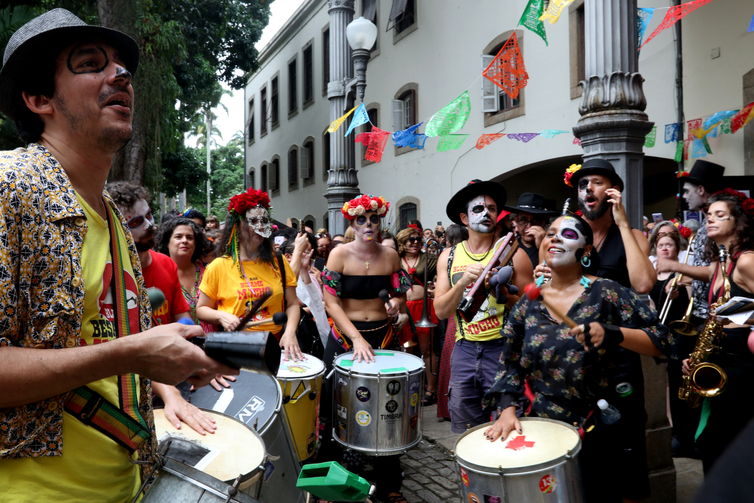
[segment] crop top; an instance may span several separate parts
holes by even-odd
[[[396,294],[403,294],[411,288],[411,279],[405,271],[401,270],[391,275],[346,275],[329,270],[325,267],[322,272],[323,287],[331,294],[340,298],[360,299],[362,300],[378,298],[381,290],[385,289]]]

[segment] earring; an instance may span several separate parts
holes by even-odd
[[[581,261],[583,267],[588,268],[591,266],[591,261],[588,255],[583,255]]]

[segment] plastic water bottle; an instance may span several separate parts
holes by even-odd
[[[602,421],[606,425],[611,425],[615,423],[620,420],[621,416],[620,412],[616,408],[611,405],[604,399],[600,399],[597,403],[598,407],[599,407]]]

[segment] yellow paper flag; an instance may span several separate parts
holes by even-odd
[[[337,119],[331,123],[328,129],[328,133],[334,133],[342,124],[348,117],[348,116],[356,110],[356,107],[354,107],[344,115]]]
[[[541,21],[548,20],[550,24],[554,24],[558,21],[562,11],[564,8],[575,0],[551,0],[547,9],[539,19]]]

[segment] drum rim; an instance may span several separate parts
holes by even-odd
[[[577,437],[577,443],[573,450],[560,456],[544,462],[512,468],[498,468],[480,465],[459,456],[457,452],[458,444],[467,436],[478,430],[492,426],[494,422],[486,423],[472,428],[463,433],[455,442],[453,452],[453,457],[458,465],[466,467],[483,474],[514,474],[534,472],[555,467],[560,465],[570,460],[575,460],[582,448],[582,441],[577,429],[567,423],[549,418],[529,417],[525,417],[526,421],[550,422],[554,422],[573,431]]]
[[[353,350],[338,355],[333,361],[333,369],[340,373],[348,375],[353,375],[370,377],[383,376],[393,376],[412,375],[426,370],[426,366],[421,358],[400,351],[388,350],[378,350],[381,352],[390,352],[408,356],[418,360],[421,366],[414,370],[385,373],[386,372],[366,373],[363,371],[358,371],[348,367],[342,367],[337,363],[346,356],[353,353]]]
[[[261,433],[257,431],[251,426],[230,415],[209,409],[196,407],[203,412],[224,417],[240,424],[251,432],[261,443],[263,451],[263,457],[261,463],[253,470],[245,474],[238,474],[242,477],[240,482],[245,482],[257,474],[260,470],[264,470],[268,459],[268,453],[267,448]],[[186,464],[169,457],[166,454],[165,458],[173,461],[192,470],[200,472],[214,479],[227,484],[232,483],[235,479],[227,481],[220,479]],[[155,409],[153,410],[164,410],[164,406],[163,408]]]
[[[202,471],[171,458],[166,458],[164,465],[165,472],[177,477],[181,478],[185,477],[191,480],[211,488],[215,491],[222,493],[222,491],[213,486],[211,482],[217,483],[218,482],[230,488],[235,479],[229,483],[212,476]],[[236,495],[232,496],[230,500],[231,503],[251,503],[256,501],[253,497],[241,491],[237,491]],[[227,498],[229,494],[225,493],[222,497]],[[172,474],[171,471],[177,472],[181,475]],[[239,484],[248,479],[241,479]],[[145,496],[149,493],[148,488],[144,495]],[[192,484],[198,487],[202,487],[196,484]],[[216,493],[212,496],[218,496]]]
[[[285,377],[273,376],[279,380],[293,380],[291,379],[307,380],[318,377],[320,374],[324,374],[327,369],[324,361],[312,355],[307,354],[306,357],[308,358],[312,358],[319,362],[322,367],[321,370],[314,374],[308,375],[297,376]],[[282,355],[284,356],[285,351],[282,351]],[[278,369],[279,373],[282,366]],[[282,362],[282,356],[281,358],[281,364]]]

